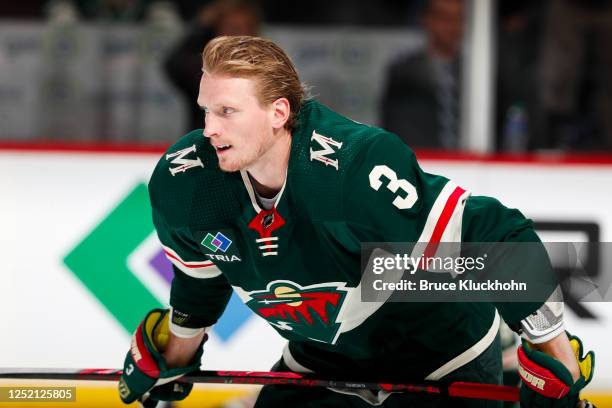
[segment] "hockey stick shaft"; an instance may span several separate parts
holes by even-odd
[[[383,390],[393,392],[427,393],[456,397],[506,401],[519,401],[518,387],[504,386],[465,382],[456,382],[448,384],[442,384],[433,382],[418,384],[387,382],[374,382],[352,381],[318,378],[312,375],[289,372],[220,371],[195,371],[184,376],[180,380],[188,382],[197,383],[249,384],[256,385],[288,385],[353,389]],[[71,380],[117,381],[123,370],[111,369],[39,370],[34,369],[0,369],[0,379]]]

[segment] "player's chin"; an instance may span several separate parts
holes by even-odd
[[[242,170],[244,166],[239,162],[234,160],[230,160],[226,158],[221,158],[219,161],[219,167],[222,171],[227,172],[234,172]]]

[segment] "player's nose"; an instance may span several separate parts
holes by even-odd
[[[217,122],[210,116],[212,115],[208,115],[205,119],[203,135],[208,138],[214,137],[219,135],[220,133],[220,129]]]

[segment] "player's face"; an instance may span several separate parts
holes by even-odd
[[[253,79],[229,77],[231,76],[204,73],[201,80],[198,99],[198,103],[205,112],[205,120],[204,135],[215,149],[221,170],[230,172],[247,169],[255,164],[275,142],[272,121],[274,114],[274,110],[271,106],[267,107],[261,105],[256,95],[255,83]]]

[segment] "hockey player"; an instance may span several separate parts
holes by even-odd
[[[192,387],[172,380],[199,367],[207,329],[219,319],[234,289],[247,306],[289,340],[275,369],[280,371],[313,372],[325,376],[416,381],[465,381],[500,384],[502,371],[498,331],[500,316],[524,336],[519,352],[523,385],[520,398],[525,407],[576,407],[580,392],[592,377],[593,353],[584,354],[579,339],[566,335],[558,303],[402,303],[361,301],[360,247],[362,242],[539,242],[530,221],[492,198],[475,196],[447,179],[422,172],[412,150],[391,133],[344,118],[306,95],[291,60],[274,42],[256,37],[218,37],[205,46],[198,102],[205,114],[204,130],[194,130],[169,148],[157,164],[149,184],[154,223],[163,248],[174,269],[169,309],[151,311],[135,332],[119,386],[120,396],[126,404],[148,395],[155,400],[182,400]],[[425,394],[359,392],[266,385],[261,392],[255,407],[367,406],[455,406],[486,407],[500,406],[496,401],[456,400]]]

